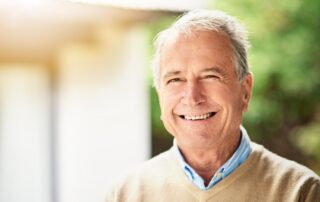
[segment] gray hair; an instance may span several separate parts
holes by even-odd
[[[242,80],[249,72],[249,68],[247,60],[247,53],[249,45],[247,33],[246,29],[242,25],[237,19],[221,11],[198,10],[194,10],[186,13],[179,18],[176,22],[172,24],[169,28],[162,31],[156,36],[154,46],[155,44],[156,51],[152,63],[153,76],[154,86],[158,89],[160,85],[160,59],[161,49],[167,38],[174,32],[182,33],[189,35],[193,32],[200,31],[206,31],[223,32],[227,34],[231,41],[234,54],[234,57],[236,72],[239,80]]]

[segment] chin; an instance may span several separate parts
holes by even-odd
[[[204,134],[200,135],[189,134],[189,138],[184,138],[179,140],[183,143],[183,144],[189,147],[198,148],[202,148],[207,147],[211,145],[215,142],[212,138],[212,136]]]

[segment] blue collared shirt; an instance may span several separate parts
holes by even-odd
[[[202,190],[208,190],[220,181],[231,173],[248,158],[252,150],[250,143],[250,139],[244,127],[240,126],[241,134],[241,140],[239,145],[235,152],[216,172],[207,186],[204,185],[204,181],[201,176],[199,176],[191,166],[187,163],[185,161],[174,139],[173,148],[180,163],[182,167],[182,168],[190,181],[196,186]]]

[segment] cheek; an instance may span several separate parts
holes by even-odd
[[[178,100],[177,94],[175,94],[171,92],[164,92],[160,95],[159,96],[159,102],[162,116],[168,116],[166,115],[171,114],[179,99]]]
[[[206,86],[205,90],[205,94],[208,96],[210,96],[210,98],[219,104],[221,104],[225,103],[230,102],[232,92],[225,86],[224,86],[220,84],[216,85]]]
[[[223,107],[232,108],[230,109],[237,110],[242,109],[241,105],[242,106],[240,93],[237,87],[231,88],[227,86],[223,85],[217,85],[213,87],[211,87],[206,89],[207,94],[209,94],[211,99],[212,100]]]
[[[167,88],[167,89],[162,91],[161,94],[159,94],[160,105],[163,105],[160,107],[169,107],[169,108],[173,106],[178,103],[181,98],[182,94],[183,94],[183,90],[181,88],[177,87],[170,87],[172,88]]]

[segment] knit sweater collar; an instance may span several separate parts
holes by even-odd
[[[173,161],[173,165],[172,170],[173,168],[173,173],[175,173],[179,176],[175,176],[176,178],[179,182],[178,183],[182,185],[193,195],[197,198],[201,199],[201,201],[206,201],[219,192],[223,190],[237,180],[251,169],[252,167],[260,157],[263,147],[252,142],[250,144],[252,148],[252,151],[249,156],[247,160],[244,162],[242,164],[223,180],[211,188],[207,190],[202,190],[192,184],[185,174],[181,168],[179,161],[176,157],[176,155],[173,147],[169,150],[171,157]]]
[[[197,187],[202,190],[207,190],[209,189],[218,183],[231,173],[240,165],[247,159],[252,150],[250,143],[250,139],[244,127],[240,126],[241,136],[240,144],[239,145],[234,153],[217,171],[212,178],[209,184],[205,188],[204,181],[201,177],[184,159],[184,158],[181,153],[176,142],[176,140],[174,140],[173,147],[174,152],[178,160],[181,167],[185,174],[192,183]]]

